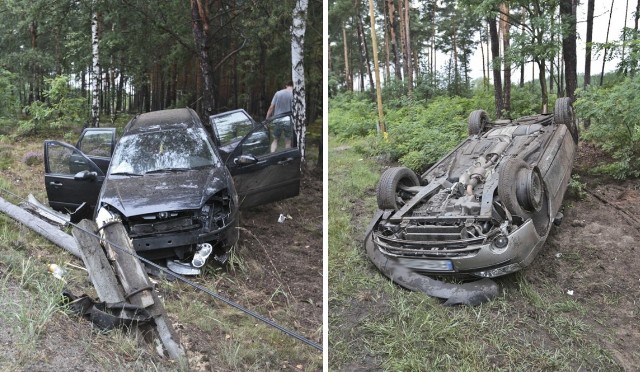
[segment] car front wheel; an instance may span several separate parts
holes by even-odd
[[[402,189],[409,187],[421,185],[419,179],[413,171],[405,167],[394,167],[386,170],[381,177],[377,189],[377,201],[379,209],[388,209],[397,210],[401,208],[411,195],[411,194]]]

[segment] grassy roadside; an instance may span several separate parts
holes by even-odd
[[[0,327],[0,370],[86,369],[102,371],[113,370],[177,370],[177,364],[157,355],[154,345],[149,344],[122,330],[103,333],[93,330],[91,323],[68,313],[58,305],[62,286],[69,288],[74,293],[96,295],[85,272],[70,265],[83,265],[77,259],[0,213]],[[159,293],[187,351],[191,371],[215,370],[226,371],[238,370],[255,371],[280,369],[302,371],[322,369],[322,353],[182,283],[159,281]],[[283,252],[274,250],[270,239],[246,228],[240,231],[245,243],[239,243],[231,264],[223,268],[213,264],[207,266],[204,275],[193,280],[287,328],[321,343],[322,331],[321,320],[301,318],[299,308],[315,306],[321,300],[315,297],[312,305],[304,298],[295,297],[291,290],[295,283],[289,283],[273,289],[256,281],[273,276],[279,277],[281,268],[256,258],[272,254],[275,261]],[[62,134],[54,133],[24,138],[13,138],[8,135],[0,135],[0,187],[24,197],[31,192],[41,201],[45,201],[42,159],[31,167],[23,162],[23,154],[30,152],[41,154],[43,138],[63,138]],[[288,209],[290,214],[300,217],[286,226],[292,230],[303,224],[303,218],[296,208],[301,207],[291,199],[254,211],[273,216],[278,205]],[[53,278],[47,271],[48,263],[57,263],[66,270],[65,283]],[[322,245],[318,227],[307,234],[317,234],[305,244]],[[265,246],[259,253],[248,244],[254,241]],[[0,196],[13,203],[21,201],[4,193]],[[322,307],[318,306],[316,311],[321,319]]]
[[[375,186],[383,168],[372,159],[363,158],[353,150],[357,142],[340,142],[330,137],[329,156],[329,364],[331,370],[377,369],[390,370],[575,370],[620,370],[603,346],[590,337],[584,305],[562,295],[564,290],[549,280],[541,280],[534,285],[529,282],[524,272],[499,280],[506,293],[490,303],[475,307],[444,307],[436,300],[419,293],[408,292],[392,284],[380,274],[368,260],[362,247],[362,236],[375,210]]]

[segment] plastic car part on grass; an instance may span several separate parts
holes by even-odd
[[[457,305],[464,305],[475,306],[491,300],[497,296],[499,292],[498,285],[493,280],[486,278],[462,284],[456,284],[443,282],[414,272],[410,269],[393,259],[382,254],[374,245],[371,237],[371,233],[375,224],[380,218],[384,212],[383,210],[378,210],[366,232],[364,242],[366,252],[370,259],[379,270],[386,276],[399,285],[410,290],[423,292],[430,296],[438,298],[445,299],[444,305],[450,306]]]

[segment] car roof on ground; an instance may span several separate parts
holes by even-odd
[[[197,115],[192,109],[186,108],[182,108],[178,109],[172,109],[156,111],[141,114],[132,119],[125,128],[124,132],[128,134],[146,131],[151,131],[165,129],[169,127],[180,127],[189,128],[201,123]]]

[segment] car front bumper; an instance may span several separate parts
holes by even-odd
[[[462,249],[455,250],[456,253],[450,253],[454,250],[441,249],[432,250],[424,249],[423,254],[404,254],[390,253],[390,251],[397,252],[389,243],[383,241],[372,234],[368,238],[376,251],[396,264],[417,273],[431,275],[467,275],[490,278],[502,276],[519,270],[529,265],[543,245],[547,235],[541,236],[537,233],[532,220],[528,220],[514,231],[508,235],[508,243],[506,247],[498,249],[490,241],[483,244],[470,245]],[[419,247],[419,242],[414,242],[413,248]]]
[[[236,220],[234,221],[220,229],[213,231],[207,231],[201,228],[187,231],[148,235],[148,236],[133,237],[132,242],[134,249],[143,256],[155,259],[160,258],[171,258],[186,252],[198,244],[208,242],[215,246],[222,246],[226,251],[237,241]],[[222,244],[217,245],[218,242]]]

